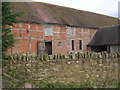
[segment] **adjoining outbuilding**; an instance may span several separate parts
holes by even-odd
[[[120,25],[117,26],[105,27],[98,30],[88,45],[89,48],[90,46],[91,50],[92,51],[99,52],[104,51],[108,51],[106,52],[111,53],[120,52]]]

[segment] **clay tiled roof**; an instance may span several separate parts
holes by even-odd
[[[116,18],[111,17],[103,15],[90,12],[74,9],[60,6],[53,5],[39,2],[38,2],[12,2],[11,6],[14,7],[13,10],[15,12],[24,12],[24,15],[18,19],[21,21],[27,22],[44,23],[61,24],[74,26],[87,27],[92,27],[92,28],[108,26],[115,25],[118,23],[118,19]]]

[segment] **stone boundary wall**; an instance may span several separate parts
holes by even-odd
[[[45,55],[40,55],[35,57],[26,55],[22,56],[18,55],[10,56],[11,59],[7,61],[9,61],[9,63],[5,64],[3,67],[3,73],[4,73],[19,80],[33,80],[35,87],[37,87],[41,79],[47,78],[49,81],[56,82],[58,81],[64,83],[90,83],[90,85],[98,86],[98,87],[102,86],[103,88],[106,84],[110,88],[112,84],[116,82],[118,82],[118,58],[117,58],[120,54],[120,53],[112,54],[108,54],[104,52],[100,53],[94,53],[86,52],[84,53],[79,53],[75,54],[73,53],[66,55],[55,55],[51,56]],[[3,85],[6,85],[4,82]],[[62,59],[65,58],[67,59]]]
[[[55,55],[41,54],[40,55],[30,54],[27,53],[22,55],[20,54],[13,54],[9,55],[9,59],[16,60],[35,60],[33,59],[40,60],[50,60],[65,59],[82,59],[80,58],[87,59],[102,59],[115,58],[119,58],[120,57],[120,53],[118,52],[119,53],[114,53],[100,52],[99,53],[91,52],[87,51],[89,52],[81,52],[83,53],[79,52],[75,53],[72,52],[69,54],[64,55],[60,54]]]

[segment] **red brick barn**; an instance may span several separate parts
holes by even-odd
[[[30,53],[35,54],[39,53],[58,54],[66,54],[72,52],[83,52],[89,50],[89,49],[87,46],[90,41],[96,32],[99,28],[108,26],[115,25],[118,23],[118,19],[116,18],[111,17],[107,16],[80,10],[64,7],[54,5],[38,2],[14,2],[10,5],[13,7],[12,11],[15,12],[23,12],[24,14],[20,17],[17,19],[21,22],[17,24],[14,24],[15,27],[11,27],[11,29],[12,33],[16,36],[13,37],[17,40],[15,47],[9,50],[9,53],[15,54],[16,53],[22,53],[22,54],[26,53]]]

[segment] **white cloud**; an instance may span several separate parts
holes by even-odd
[[[35,1],[44,2],[58,5],[63,6],[74,8],[81,10],[89,11],[93,12],[107,15],[112,16],[116,16],[116,15],[118,12],[118,4],[119,0],[33,0]]]

